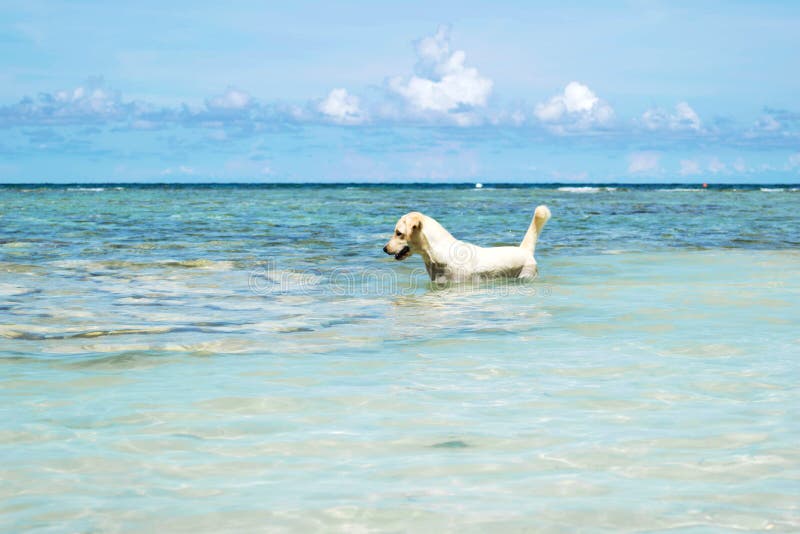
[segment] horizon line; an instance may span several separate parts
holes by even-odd
[[[236,182],[230,181],[220,182],[210,181],[188,182],[125,182],[121,181],[105,182],[96,182],[76,181],[74,182],[0,182],[0,187],[17,186],[36,187],[67,186],[91,186],[96,187],[109,186],[236,186],[368,186],[469,186],[474,188],[534,186],[543,187],[549,186],[568,187],[604,187],[621,186],[628,187],[679,186],[703,188],[712,188],[746,186],[795,186],[800,187],[800,182],[706,182],[702,181],[694,182],[560,182],[505,182],[455,181],[451,182],[431,181],[400,182],[396,181],[374,182],[345,181],[327,182],[298,181],[276,182]]]

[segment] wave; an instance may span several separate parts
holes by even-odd
[[[694,192],[703,191],[706,189],[697,187],[698,188],[667,188],[657,189],[657,191],[664,192],[668,191],[671,192]]]
[[[30,340],[55,340],[78,339],[88,339],[112,336],[141,335],[153,335],[190,332],[211,332],[214,328],[189,325],[167,326],[138,327],[111,329],[102,329],[79,331],[53,331],[52,329],[30,328],[26,331],[4,327],[0,328],[0,337],[9,339]]]
[[[0,296],[7,297],[24,295],[35,291],[26,287],[12,284],[4,283],[0,283]]]
[[[231,270],[235,267],[234,262],[225,260],[216,260],[195,259],[191,260],[166,260],[154,263],[157,265],[162,265],[170,267],[196,268],[200,269],[221,270]]]
[[[69,187],[65,190],[70,191],[96,192],[101,192],[107,189],[104,187]],[[120,191],[126,188],[118,186],[116,187],[110,188],[116,191]]]
[[[764,187],[760,188],[760,191],[765,192],[780,192],[785,191],[785,188],[769,188]]]
[[[64,259],[50,262],[50,265],[58,268],[71,270],[78,269],[90,271],[95,270],[138,270],[152,268],[179,268],[229,271],[235,269],[236,265],[234,261],[226,260],[186,259],[163,259],[149,262],[124,260],[106,260],[98,261],[78,259]]]
[[[557,188],[558,191],[574,193],[597,193],[601,191],[613,192],[617,190],[617,187],[584,186],[563,186]]]
[[[591,185],[584,185],[580,186],[569,186],[559,187],[558,190],[567,193],[598,193],[601,191],[615,191],[618,189],[615,187],[602,187]]]

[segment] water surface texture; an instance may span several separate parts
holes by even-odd
[[[0,187],[0,530],[9,532],[168,531],[553,531],[797,531],[800,527],[800,215],[800,192],[793,186],[702,189],[683,186],[613,187],[231,186],[106,186]],[[457,237],[485,246],[519,243],[539,203],[546,203],[554,213],[536,249],[541,275],[535,282],[431,287],[417,256],[399,264],[380,251],[401,214],[416,209],[436,218]]]

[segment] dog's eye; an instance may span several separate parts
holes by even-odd
[[[396,236],[402,236],[402,233],[400,231],[396,231]]]

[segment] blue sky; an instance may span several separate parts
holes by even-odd
[[[219,181],[280,181],[689,182],[800,182],[800,5],[796,2],[463,2],[238,2],[233,5],[193,2],[137,2],[135,7],[96,2],[26,2],[0,4],[0,182]]]

